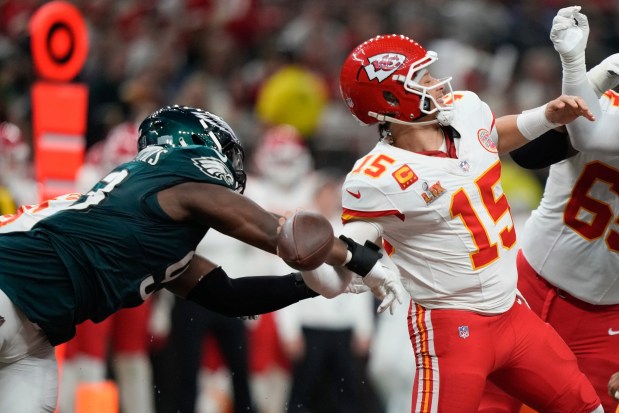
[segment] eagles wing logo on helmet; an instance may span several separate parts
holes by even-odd
[[[392,74],[405,62],[406,58],[404,55],[395,53],[383,53],[369,58],[368,57],[369,65],[363,66],[370,80],[378,79],[379,82],[382,82]]]
[[[210,157],[201,157],[199,158],[192,158],[193,163],[203,172],[207,175],[219,180],[223,180],[228,186],[233,186],[235,182],[235,179],[230,171],[226,165],[218,159]]]

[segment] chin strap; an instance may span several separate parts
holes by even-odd
[[[453,121],[454,116],[453,111],[439,111],[439,112],[436,118],[440,126],[450,126]]]
[[[408,122],[404,121],[385,115],[370,111],[368,112],[368,116],[374,117],[380,122],[388,122],[395,123],[403,125],[412,126],[425,126],[439,123],[438,124],[442,126],[449,126],[453,121],[454,116],[453,111],[449,110],[440,110],[435,119],[427,121],[418,121]]]

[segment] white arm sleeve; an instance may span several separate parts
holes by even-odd
[[[380,244],[379,241],[381,239],[383,231],[382,225],[376,222],[372,222],[359,220],[355,220],[345,224],[341,234],[363,245],[368,240],[374,243]]]
[[[606,154],[619,154],[619,115],[615,113],[607,113],[603,111],[600,105],[600,100],[597,96],[593,86],[585,78],[583,81],[576,84],[563,83],[563,93],[570,95],[581,96],[585,101],[589,108],[596,118],[596,120],[592,122],[583,117],[578,118],[572,122],[566,125],[572,145],[575,149],[582,152]]]
[[[333,298],[345,291],[353,276],[353,272],[344,267],[335,267],[324,264],[314,270],[302,272],[303,278],[308,287],[327,298]],[[382,234],[382,228],[379,224],[365,221],[352,221],[344,226],[342,234],[350,238],[363,245],[367,239],[376,243],[380,238]]]
[[[352,272],[343,267],[338,267],[337,271],[331,266],[327,264],[323,264],[312,271],[303,271],[302,276],[305,283],[309,288],[327,298],[334,298],[345,291],[353,276]]]

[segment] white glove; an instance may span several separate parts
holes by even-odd
[[[368,286],[377,298],[382,300],[376,312],[381,313],[390,308],[390,312],[393,316],[395,310],[395,306],[398,303],[402,304],[406,293],[400,280],[400,276],[398,271],[384,263],[383,260],[378,260],[368,274],[363,277],[364,284]]]
[[[613,54],[605,59],[599,64],[594,67],[587,72],[587,77],[597,96],[599,99],[608,89],[614,89],[619,83],[619,54]]]
[[[550,38],[553,43],[555,49],[560,55],[563,67],[563,81],[568,83],[579,82],[586,73],[585,60],[585,51],[589,33],[589,26],[587,17],[580,12],[581,6],[572,6],[560,9],[554,18],[550,34]]]
[[[366,285],[365,285],[363,281],[363,277],[356,274],[354,274],[350,282],[346,288],[344,292],[347,293],[357,294],[364,293],[370,291],[370,288]]]

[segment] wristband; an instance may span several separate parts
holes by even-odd
[[[348,269],[363,277],[367,275],[382,256],[380,251],[380,247],[370,241],[366,241],[364,246],[341,234],[339,238],[345,242],[350,253],[350,259],[343,265]]]
[[[550,122],[546,117],[545,113],[546,105],[542,105],[542,106],[529,110],[524,111],[516,117],[517,126],[521,134],[529,141],[534,140],[546,132],[562,125],[560,124]]]

